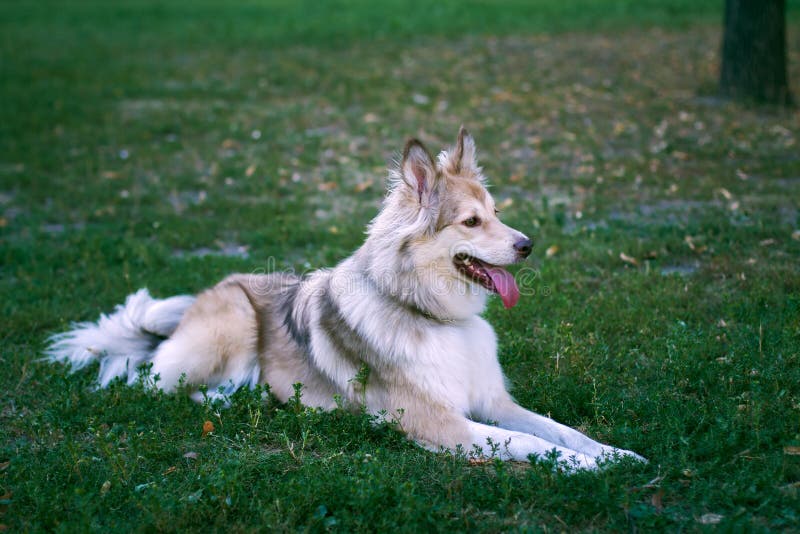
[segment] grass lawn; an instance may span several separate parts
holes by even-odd
[[[431,531],[704,529],[797,530],[800,510],[800,112],[728,104],[713,97],[720,50],[721,1],[660,0],[488,1],[400,2],[337,1],[147,2],[3,2],[0,6],[0,304],[3,323],[0,353],[0,531],[254,530]],[[227,410],[118,384],[93,392],[94,370],[77,374],[38,361],[47,337],[75,320],[92,320],[144,285],[158,297],[197,291],[231,273],[332,266],[357,247],[381,200],[386,166],[412,134],[436,149],[452,142],[462,122],[473,132],[504,219],[537,240],[520,304],[509,312],[494,298],[485,314],[498,332],[501,359],[520,404],[651,459],[648,465],[625,463],[597,473],[562,474],[545,464],[471,463],[464,458],[421,451],[387,426],[373,427],[365,416],[260,401],[259,392],[239,392]],[[789,1],[790,84],[800,92],[800,2]]]

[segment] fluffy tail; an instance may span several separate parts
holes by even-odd
[[[116,377],[126,378],[129,385],[136,381],[138,366],[150,360],[156,347],[174,332],[187,309],[195,302],[195,296],[178,296],[161,300],[152,298],[146,288],[129,295],[123,305],[118,305],[111,315],[102,314],[97,322],[74,323],[72,330],[51,336],[46,354],[47,361],[69,364],[74,372],[97,360],[100,362],[98,381],[100,387],[105,387]]]

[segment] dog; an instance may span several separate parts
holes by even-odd
[[[332,410],[338,406],[360,407],[397,423],[398,428],[418,444],[433,451],[461,451],[519,461],[553,454],[579,469],[596,469],[604,460],[625,457],[643,460],[638,454],[596,442],[580,432],[519,406],[510,396],[497,356],[496,336],[490,324],[480,316],[490,294],[498,294],[506,308],[513,307],[521,296],[513,276],[502,267],[524,261],[532,251],[532,241],[524,234],[502,223],[477,160],[474,140],[462,126],[455,145],[434,157],[418,139],[408,140],[398,166],[390,173],[389,187],[380,212],[368,226],[367,239],[355,253],[331,269],[318,270],[303,276],[287,273],[231,275],[199,295],[153,299],[144,288],[131,296],[110,315],[102,315],[96,323],[78,323],[70,331],[53,336],[46,355],[50,361],[68,363],[74,371],[99,360],[98,386],[104,387],[118,377],[135,383],[140,365],[149,363],[158,388],[172,392],[179,384],[206,385],[209,393],[229,394],[239,388],[264,384],[283,403],[295,394],[294,384],[302,384],[301,398],[304,405]]]

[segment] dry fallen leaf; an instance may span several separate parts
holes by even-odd
[[[107,479],[102,485],[100,489],[100,494],[103,495],[107,493],[110,490],[111,486],[111,482]]]
[[[733,195],[725,188],[719,188],[718,190],[726,200],[730,201],[733,197]]]
[[[790,483],[779,487],[780,491],[787,492],[791,491],[794,495],[795,490],[797,490],[800,486],[800,481]]]
[[[629,256],[623,252],[621,252],[619,256],[621,260],[629,264],[636,266],[638,266],[638,261],[634,258],[630,256]]]
[[[172,473],[176,471],[178,467],[174,466],[170,466],[163,474],[163,475],[167,475]]]
[[[245,169],[245,176],[250,177],[255,173],[257,166],[258,165],[254,163],[247,167],[246,171]]]
[[[215,430],[215,428],[212,422],[208,420],[207,420],[203,423],[202,430],[202,437],[204,437]]]
[[[775,244],[776,240],[773,238],[767,238],[769,239],[764,239],[759,242],[760,246],[770,246]]]
[[[193,451],[191,451],[184,454],[183,457],[189,459],[197,459],[198,457],[198,453]]]
[[[374,184],[374,180],[370,179],[366,180],[366,181],[358,183],[354,188],[355,192],[359,193],[364,191],[369,188]]]
[[[800,446],[785,446],[783,450],[784,454],[788,455],[799,456],[800,456]]]
[[[684,240],[692,251],[699,253],[704,252],[708,247],[704,245],[695,245],[693,236],[686,235]]]
[[[10,463],[10,461],[3,461],[5,462],[0,462],[0,471],[3,471],[9,467]]]
[[[324,192],[327,191],[331,191],[337,188],[338,184],[336,182],[330,181],[328,182],[323,182],[319,184],[318,183],[317,189]]]
[[[224,139],[221,145],[223,149],[235,149],[239,147],[239,143],[236,141],[232,139]]]
[[[515,98],[513,94],[507,91],[499,91],[493,94],[493,99],[497,102],[511,102],[515,100]]]
[[[559,252],[559,248],[558,245],[553,245],[549,247],[548,247],[546,251],[546,257],[550,258],[557,254]]]
[[[658,491],[654,493],[651,497],[651,505],[655,508],[657,512],[661,512],[663,509],[663,490],[659,489]]]
[[[706,513],[696,520],[703,525],[709,525],[716,524],[720,523],[724,516],[720,514],[710,513]]]

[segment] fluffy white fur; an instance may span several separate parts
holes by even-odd
[[[162,300],[153,299],[147,289],[142,289],[128,296],[124,304],[116,307],[114,312],[108,315],[102,314],[96,323],[89,322],[75,323],[70,331],[52,336],[46,353],[49,360],[55,362],[69,363],[75,371],[99,360],[101,364],[98,379],[99,387],[105,387],[115,378],[125,378],[130,385],[137,379],[137,367],[150,360],[159,337],[168,337],[174,332],[186,310],[194,303],[195,298],[191,296],[178,296]]]
[[[117,376],[133,382],[139,364],[150,361],[159,387],[171,391],[184,378],[188,383],[226,392],[264,382],[284,402],[294,393],[293,384],[303,383],[303,403],[327,409],[337,406],[336,397],[352,408],[364,403],[370,412],[393,418],[410,438],[432,450],[461,448],[520,461],[555,450],[581,468],[596,468],[599,457],[626,456],[642,459],[637,454],[598,443],[581,433],[517,405],[510,396],[497,357],[496,337],[490,325],[480,316],[490,292],[499,287],[464,271],[463,254],[490,270],[522,260],[530,253],[530,242],[522,233],[500,222],[475,155],[474,141],[462,128],[455,146],[434,159],[419,141],[409,141],[382,208],[368,228],[368,239],[355,253],[331,270],[320,270],[301,278],[289,274],[233,275],[195,297],[151,298],[145,289],[133,294],[112,314],[53,337],[48,358],[80,368],[95,360],[100,360],[99,385],[104,386]],[[369,370],[367,382],[354,379],[364,368]]]

